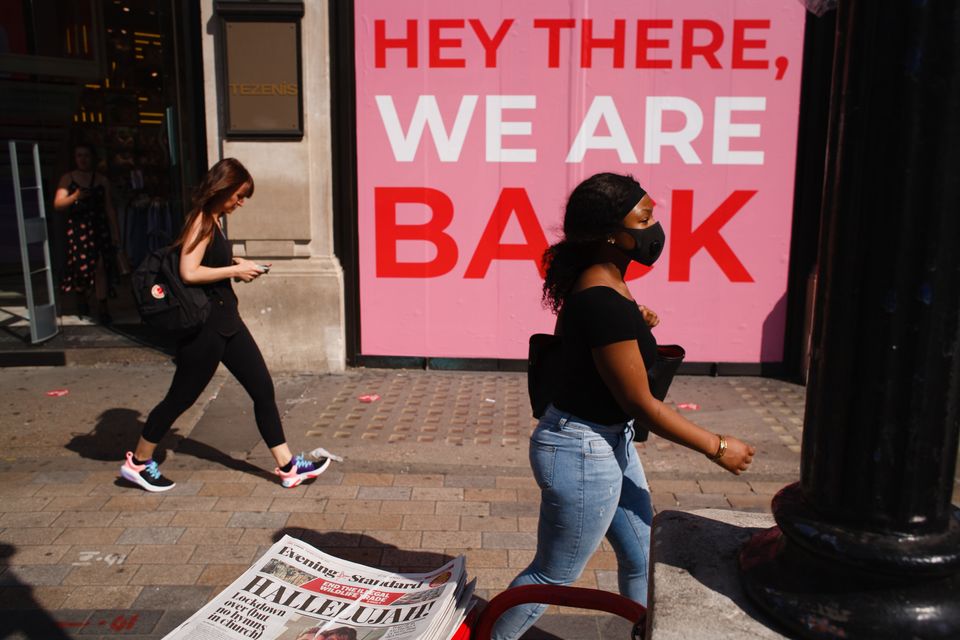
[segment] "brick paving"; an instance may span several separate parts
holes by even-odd
[[[0,382],[5,390],[0,468],[0,607],[0,638],[161,638],[231,582],[280,536],[289,533],[339,557],[394,570],[426,570],[462,553],[482,599],[498,594],[533,557],[539,493],[526,464],[526,439],[531,429],[523,374],[380,370],[353,370],[341,376],[278,376],[277,392],[291,446],[308,451],[319,444],[346,458],[314,481],[286,491],[268,472],[272,463],[253,426],[252,409],[234,380],[220,373],[191,414],[184,417],[165,443],[164,471],[179,484],[169,494],[148,494],[116,478],[123,451],[134,443],[146,412],[162,394],[173,368],[163,362],[122,366],[0,369]],[[698,405],[687,415],[714,430],[741,434],[760,449],[753,471],[740,477],[728,475],[705,459],[655,437],[637,447],[649,478],[656,510],[718,508],[768,512],[773,493],[798,477],[804,394],[801,386],[773,379],[679,377],[667,401]],[[529,637],[625,638],[630,625],[614,617],[554,606]],[[604,542],[577,585],[616,591],[616,564],[612,549]],[[67,396],[50,398],[45,390],[70,388]],[[376,393],[381,399],[365,404],[358,397]]]

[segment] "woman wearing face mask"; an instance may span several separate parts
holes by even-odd
[[[649,266],[660,256],[666,238],[654,215],[654,200],[630,177],[602,172],[587,179],[574,189],[566,207],[562,240],[545,251],[544,301],[558,314],[557,333],[563,337],[563,381],[531,437],[529,459],[541,492],[537,550],[533,562],[515,578],[510,587],[531,584],[572,584],[606,535],[617,556],[619,591],[625,596],[646,605],[650,530],[653,512],[649,489],[633,443],[633,418],[644,418],[655,434],[703,454],[733,474],[747,470],[755,449],[730,435],[717,435],[694,424],[651,395],[646,373],[656,358],[656,342],[650,330],[659,323],[656,314],[635,302],[623,278],[630,260]],[[528,604],[509,609],[497,622],[492,637],[502,640],[518,638],[540,617],[546,605]]]

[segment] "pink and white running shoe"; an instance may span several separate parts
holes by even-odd
[[[307,479],[314,478],[323,473],[330,464],[331,461],[329,457],[321,457],[316,460],[307,460],[302,454],[297,456],[293,460],[293,464],[290,470],[286,472],[282,471],[279,467],[275,469],[274,473],[281,477],[282,486],[286,488],[292,488],[297,486]]]
[[[138,485],[148,491],[153,492],[162,492],[173,488],[175,483],[162,475],[156,462],[152,460],[140,465],[135,464],[133,458],[133,452],[126,452],[126,461],[121,467],[120,472],[122,477],[130,482]]]

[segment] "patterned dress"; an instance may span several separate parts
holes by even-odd
[[[87,188],[90,192],[87,197],[76,201],[69,209],[66,222],[66,264],[61,286],[62,291],[84,293],[94,288],[95,276],[99,262],[103,260],[108,276],[113,273],[115,266],[114,260],[116,253],[112,242],[105,204],[105,189],[103,185],[96,185],[96,173],[92,173],[89,186],[83,187],[75,181],[73,174],[68,189],[68,194],[72,194],[82,188]]]

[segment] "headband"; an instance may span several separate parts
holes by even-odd
[[[619,219],[621,219],[627,215],[647,193],[638,183],[633,182],[626,197],[627,204],[624,206],[624,210],[620,214]]]

